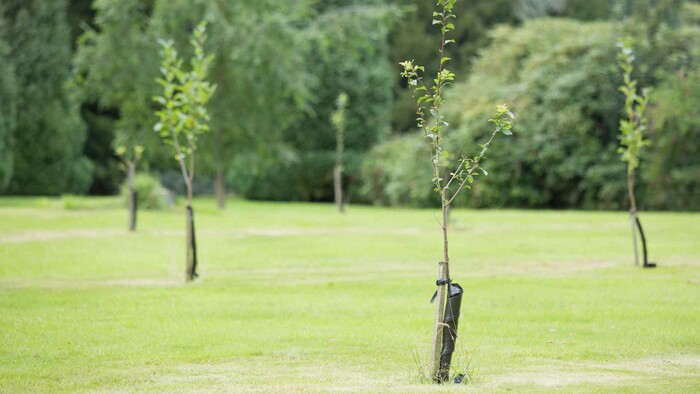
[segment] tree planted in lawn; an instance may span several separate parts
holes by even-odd
[[[155,113],[160,120],[153,128],[166,143],[170,144],[175,151],[175,159],[178,161],[187,190],[187,215],[186,226],[187,236],[186,259],[186,277],[189,282],[196,277],[197,256],[194,229],[194,217],[192,204],[195,158],[198,137],[209,130],[209,117],[206,106],[217,87],[207,81],[207,75],[214,56],[205,55],[204,48],[206,40],[206,24],[200,23],[195,29],[190,41],[195,51],[190,63],[191,67],[189,71],[184,70],[183,60],[179,58],[171,40],[161,40],[162,52],[161,78],[156,81],[163,87],[163,95],[154,98],[163,108]]]
[[[101,109],[118,113],[119,117],[115,124],[113,146],[116,153],[127,176],[129,191],[129,231],[136,231],[137,196],[134,186],[134,179],[137,166],[143,155],[145,146],[152,146],[154,137],[147,132],[152,126],[153,107],[151,99],[157,88],[152,82],[157,75],[157,46],[149,29],[148,10],[141,0],[98,0],[92,5],[95,11],[94,26],[86,26],[85,32],[80,36],[74,60],[74,73],[73,82],[81,98],[88,103],[95,103]]]
[[[621,145],[617,150],[621,155],[622,160],[628,163],[627,170],[627,187],[630,209],[630,215],[635,261],[635,265],[639,265],[637,235],[637,228],[642,238],[644,253],[644,267],[654,266],[648,263],[646,253],[646,244],[640,222],[637,216],[637,205],[634,191],[635,177],[635,171],[640,163],[640,155],[643,148],[648,145],[648,141],[644,138],[644,133],[647,129],[648,122],[645,112],[648,103],[649,89],[644,87],[638,95],[637,82],[631,76],[634,69],[634,54],[628,43],[622,42],[618,44],[620,50],[618,57],[619,65],[623,72],[624,83],[619,89],[625,96],[625,118],[620,120],[620,133],[619,137]]]
[[[406,79],[416,104],[417,124],[423,131],[430,154],[433,172],[432,183],[441,200],[442,220],[438,220],[442,229],[443,237],[443,260],[439,262],[439,276],[435,298],[437,299],[431,357],[430,378],[440,384],[449,378],[451,357],[457,332],[457,323],[461,298],[461,288],[451,283],[449,263],[448,234],[448,216],[450,205],[463,189],[470,189],[475,177],[482,173],[487,176],[487,171],[480,166],[487,150],[497,134],[511,135],[514,117],[505,104],[498,106],[495,114],[489,120],[495,127],[488,141],[481,145],[481,151],[473,157],[463,156],[459,159],[456,169],[451,170],[450,163],[451,154],[443,149],[443,137],[449,125],[443,112],[445,88],[454,80],[454,74],[443,66],[451,59],[445,55],[445,47],[455,41],[445,36],[455,28],[451,20],[455,18],[453,11],[456,0],[439,0],[437,5],[441,7],[438,11],[433,13],[433,24],[441,26],[441,42],[439,50],[439,68],[432,87],[428,87],[423,80],[424,67],[416,65],[411,61],[401,62],[404,70],[400,75]],[[450,303],[455,286],[460,295],[459,300]]]
[[[129,141],[126,141],[116,146],[115,152],[120,158],[127,174],[127,180],[129,191],[128,203],[129,213],[129,231],[133,232],[136,230],[137,208],[137,195],[134,182],[136,167],[143,154],[144,150],[143,145],[133,143]]]

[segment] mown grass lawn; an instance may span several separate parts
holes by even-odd
[[[0,392],[341,392],[505,391],[522,392],[700,392],[700,215],[687,213],[641,213],[656,269],[644,270],[634,266],[627,213],[619,212],[456,210],[451,241],[452,275],[465,289],[456,368],[468,368],[473,378],[469,385],[421,385],[416,358],[427,358],[434,307],[429,304],[441,254],[441,237],[432,211],[351,206],[345,215],[337,214],[331,205],[231,202],[224,212],[217,211],[210,199],[195,202],[201,277],[193,284],[184,284],[184,211],[140,212],[137,234],[128,234],[126,210],[109,208],[96,199],[90,209],[65,210],[58,201],[42,199],[0,199]]]

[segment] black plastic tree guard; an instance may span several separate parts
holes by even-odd
[[[137,222],[138,198],[138,192],[134,190],[130,193],[130,197],[131,201],[130,201],[132,209],[130,213],[130,231],[135,231],[136,229]]]
[[[656,263],[650,262],[649,263],[648,258],[646,242],[645,236],[643,231],[641,223],[638,217],[635,214],[635,219],[642,243],[643,253],[643,268],[653,268],[657,266]]]
[[[458,284],[454,283],[450,283],[448,289],[448,298],[445,309],[444,320],[446,327],[443,328],[443,333],[442,348],[439,371],[437,378],[437,383],[442,383],[448,380],[449,376],[452,356],[455,350],[455,346],[457,335],[458,322],[460,315],[461,304],[463,293],[463,288]]]
[[[190,275],[193,280],[198,277],[197,270],[196,272],[197,266],[197,253],[195,231],[194,218],[194,214],[193,209],[189,204],[187,207],[187,212],[189,220],[190,227],[190,231],[192,236],[191,240],[192,256],[192,266]]]

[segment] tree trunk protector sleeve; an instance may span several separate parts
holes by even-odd
[[[191,240],[192,256],[192,278],[198,277],[197,270],[197,257],[196,238],[195,234],[194,213],[193,209],[189,204],[187,207],[187,211],[189,218],[190,225],[190,229],[192,236]]]
[[[442,346],[442,350],[440,362],[440,366],[437,378],[438,383],[443,383],[449,379],[452,354],[454,353],[457,336],[458,322],[460,315],[461,304],[463,295],[463,289],[459,284],[450,282],[448,292],[449,296],[446,305],[444,321],[445,325],[442,331],[443,335]]]

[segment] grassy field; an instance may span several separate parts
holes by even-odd
[[[418,370],[426,361],[432,329],[433,307],[430,302],[441,254],[441,238],[434,211],[351,207],[345,215],[336,214],[331,205],[231,202],[224,212],[217,211],[210,199],[195,202],[201,277],[193,284],[184,284],[184,213],[182,209],[140,213],[138,233],[128,234],[126,210],[112,208],[114,200],[90,200],[84,209],[65,210],[60,201],[44,199],[0,199],[0,392],[347,392],[598,392],[700,392],[700,214],[642,212],[652,258],[660,267],[648,271],[634,266],[627,213],[595,212],[455,210],[451,247],[453,278],[465,288],[456,367],[471,374],[471,384],[436,386],[422,383]]]

